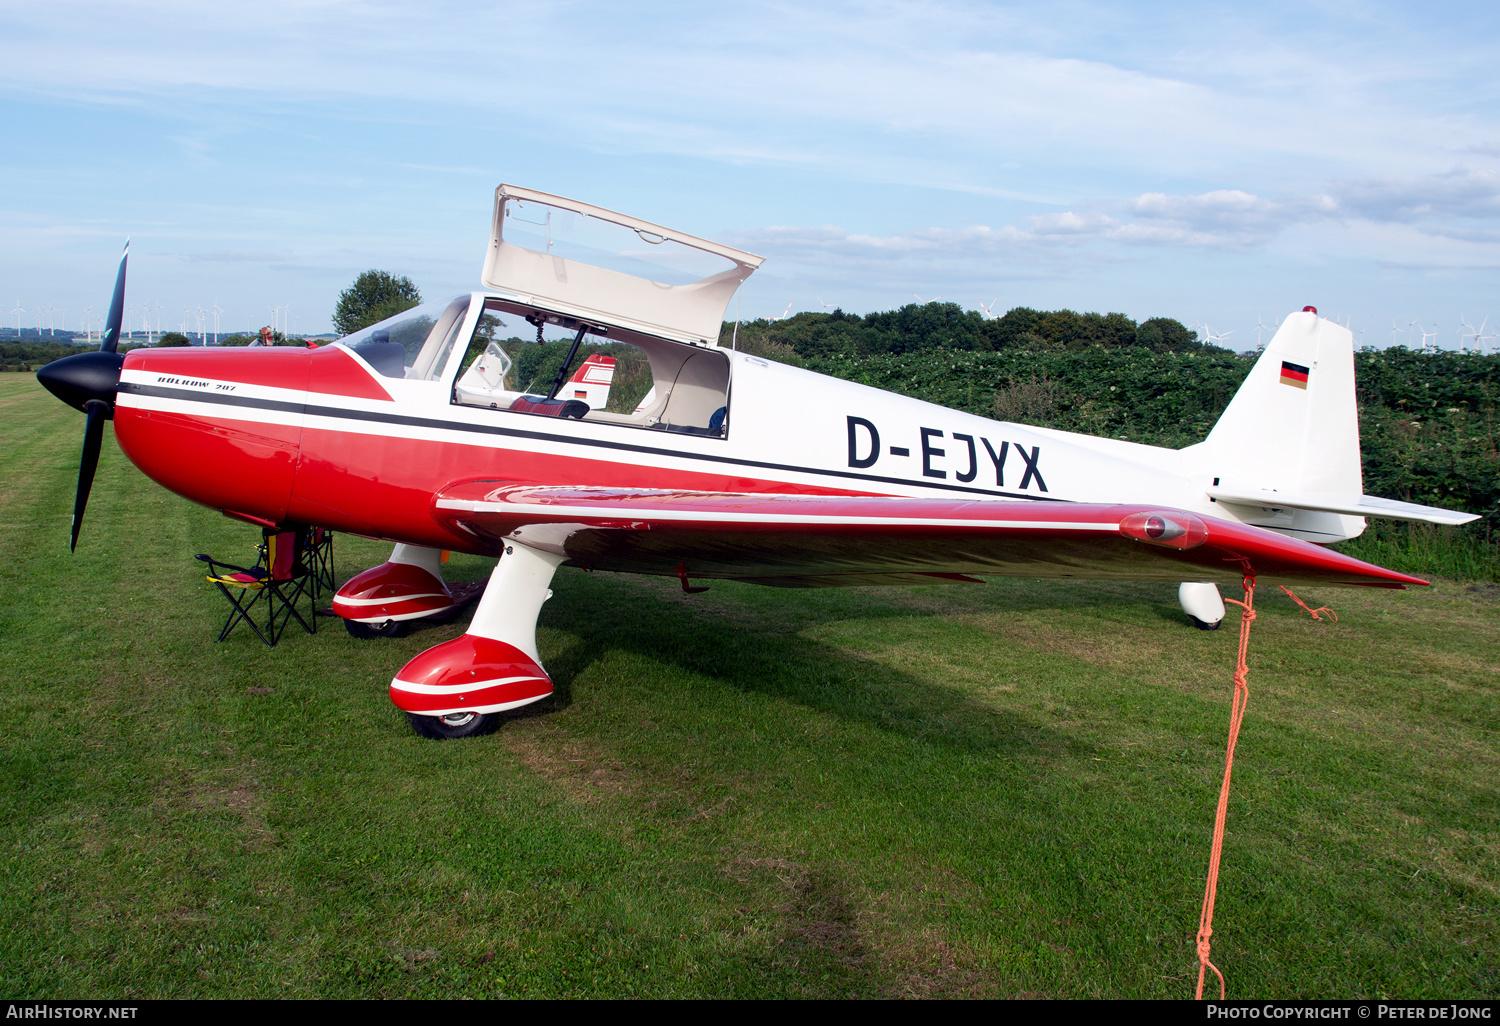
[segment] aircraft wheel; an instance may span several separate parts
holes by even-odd
[[[419,735],[433,739],[457,739],[486,733],[498,725],[499,714],[457,713],[441,716],[430,716],[408,712],[408,720]]]
[[[345,618],[344,624],[349,635],[355,638],[363,640],[378,638],[392,638],[400,636],[405,629],[403,621],[388,620],[381,623],[367,623]]]
[[[1222,620],[1210,623],[1199,619],[1189,614],[1188,618],[1193,625],[1199,629],[1205,631],[1218,630]]]

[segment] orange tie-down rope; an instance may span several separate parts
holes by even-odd
[[[1224,600],[1242,607],[1238,655],[1233,680],[1234,688],[1224,771],[1216,816],[1210,860],[1197,937],[1197,953],[1201,964],[1196,995],[1201,1001],[1207,971],[1211,969],[1220,981],[1221,1000],[1227,996],[1223,974],[1209,959],[1211,949],[1212,923],[1234,754],[1248,699],[1247,678],[1248,674],[1247,653],[1250,629],[1257,615],[1253,608],[1255,577],[1247,573],[1243,580],[1245,598],[1243,602],[1231,599]],[[1319,613],[1326,612],[1336,624],[1338,617],[1330,607],[1311,608],[1286,587],[1278,586],[1315,620],[1321,620]]]
[[[1332,608],[1325,606],[1314,609],[1310,607],[1288,588],[1278,585],[1281,590],[1299,606],[1310,615],[1313,620],[1321,621],[1320,613],[1327,612],[1334,623],[1338,622],[1337,614]]]
[[[1245,598],[1243,602],[1232,599],[1224,600],[1242,607],[1237,665],[1233,676],[1233,691],[1228,739],[1224,771],[1218,803],[1208,872],[1196,944],[1200,967],[1196,997],[1201,1000],[1207,971],[1211,969],[1220,981],[1221,1000],[1227,997],[1224,976],[1210,960],[1213,913],[1223,840],[1234,753],[1248,698],[1246,680],[1248,675],[1247,654],[1250,628],[1257,615],[1253,609],[1255,582],[1253,575],[1247,573],[1243,580]]]

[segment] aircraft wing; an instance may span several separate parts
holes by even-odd
[[[573,486],[538,487],[488,479],[455,483],[434,496],[432,513],[443,526],[497,548],[512,540],[567,556],[574,564],[590,569],[710,579],[735,579],[782,586],[954,581],[973,574],[1052,578],[1238,582],[1247,570],[1266,580],[1400,588],[1427,582],[1262,529],[1162,507],[1035,501],[963,500],[870,496],[740,493]]]

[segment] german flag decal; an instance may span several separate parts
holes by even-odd
[[[1309,373],[1308,367],[1289,362],[1284,360],[1281,366],[1280,383],[1303,389],[1307,388]]]

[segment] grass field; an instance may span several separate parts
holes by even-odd
[[[1197,972],[1193,941],[1221,763],[1236,635],[1187,629],[1170,587],[997,580],[984,586],[794,592],[722,584],[693,597],[667,582],[560,571],[540,621],[540,650],[559,690],[488,737],[442,743],[418,739],[385,697],[388,678],[407,658],[463,629],[436,625],[399,640],[353,641],[334,621],[268,650],[243,631],[213,645],[224,611],[191,554],[248,555],[257,532],[163,492],[127,463],[109,435],[77,555],[66,544],[83,418],[46,395],[27,374],[0,378],[0,732],[0,988],[10,997],[365,996],[1190,996]],[[1262,595],[1251,647],[1250,706],[1239,748],[1216,921],[1215,955],[1235,996],[1494,996],[1500,992],[1499,588],[1442,583],[1428,592],[1312,591],[1302,597],[1337,608],[1339,624],[1312,623],[1277,592]],[[340,578],[384,559],[388,546],[339,536]],[[458,556],[449,577],[482,580],[490,561]]]

